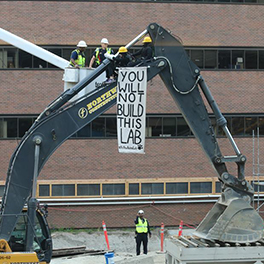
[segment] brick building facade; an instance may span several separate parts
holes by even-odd
[[[263,38],[264,6],[255,4],[206,3],[138,2],[56,1],[1,1],[0,22],[1,27],[37,45],[75,45],[80,39],[84,39],[88,45],[97,46],[102,37],[107,37],[112,45],[119,46],[129,42],[146,28],[150,22],[155,22],[168,29],[181,38],[184,46],[197,47],[263,48]],[[197,178],[215,177],[217,176],[194,137],[184,138],[146,138],[146,155],[118,154],[116,139],[70,139],[55,152],[44,167],[39,177],[39,181],[92,180],[104,181],[106,180],[153,179],[172,178]],[[50,207],[49,218],[50,227],[76,227],[81,228],[98,227],[103,219],[109,227],[133,226],[133,219],[138,208],[144,208],[152,225],[157,226],[162,222],[166,225],[178,225],[180,220],[190,224],[198,224],[213,204],[207,203],[189,204],[185,203],[137,204],[128,201],[126,205],[94,205]],[[0,115],[23,115],[38,114],[63,91],[62,70],[46,69],[2,69],[0,73]],[[223,113],[232,114],[263,114],[263,71],[255,70],[231,71],[225,70],[202,70],[202,74]],[[172,114],[180,112],[159,77],[155,78],[148,87],[147,114]],[[17,145],[17,139],[0,140],[1,157],[0,162],[0,181],[5,179],[10,156]],[[247,156],[246,176],[252,176],[253,157],[252,148],[252,136],[235,139],[242,153]],[[233,152],[226,140],[221,138],[219,141],[223,154],[228,155]],[[115,114],[115,106],[106,113]],[[260,149],[264,144],[264,140],[260,138]],[[264,155],[260,152],[260,160],[264,161]],[[0,40],[0,45],[7,44]]]

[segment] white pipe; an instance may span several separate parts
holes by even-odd
[[[5,30],[1,28],[0,29],[0,39],[8,43],[37,57],[64,70],[69,65],[69,61],[66,60],[42,48],[32,43]]]
[[[101,202],[102,201],[114,201],[116,200],[121,201],[119,200],[127,201],[140,200],[140,201],[144,200],[148,200],[152,201],[159,200],[179,199],[194,199],[199,198],[197,199],[206,198],[218,198],[221,196],[219,195],[195,195],[191,196],[192,195],[188,196],[149,196],[143,197],[145,196],[137,197],[110,197],[90,198],[60,198],[58,199],[54,198],[55,199],[46,198],[48,199],[42,198],[37,199],[40,201],[61,202],[67,201],[68,202],[74,202],[78,201],[82,202],[91,201],[95,202],[97,201]]]
[[[146,30],[148,29],[145,30],[136,37],[125,46],[127,49],[129,48],[134,44],[139,41],[142,37],[146,35],[148,31]]]
[[[193,201],[187,200],[182,200],[180,201],[157,201],[153,202],[149,201],[134,201],[118,202],[120,201],[112,202],[84,202],[66,203],[39,203],[42,205],[46,204],[50,206],[76,206],[95,205],[121,205],[142,204],[153,204],[151,205],[160,204],[165,204],[163,203],[170,204],[179,204],[202,203],[214,203],[218,200],[197,200]]]

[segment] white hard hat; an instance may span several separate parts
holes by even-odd
[[[77,44],[77,47],[87,47],[87,45],[85,41],[82,40],[78,42],[80,43]]]
[[[138,213],[139,214],[144,214],[144,211],[143,210],[139,210]]]
[[[106,38],[102,38],[101,43],[108,44],[109,44],[108,39]]]

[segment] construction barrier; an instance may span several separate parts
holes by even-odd
[[[163,250],[164,236],[164,225],[165,224],[161,223],[160,238],[161,236],[161,252],[165,252]]]
[[[179,227],[178,237],[182,236],[183,222],[181,219]]]
[[[109,243],[106,227],[106,225],[104,221],[102,221],[103,230],[104,232],[105,238],[107,245],[108,252],[110,249]]]

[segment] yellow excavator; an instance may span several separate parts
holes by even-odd
[[[173,36],[170,32],[156,23],[152,23],[140,34],[125,47],[129,49],[134,44],[148,34],[152,40],[155,57],[149,60],[142,59],[135,67],[147,66],[148,81],[159,74],[196,138],[213,166],[222,185],[222,191],[219,199],[196,229],[196,235],[206,240],[239,243],[255,242],[263,238],[263,220],[251,205],[254,192],[252,186],[245,180],[244,169],[246,158],[239,150],[227,127],[227,122],[221,113],[197,66],[188,57],[180,41]],[[45,208],[40,207],[36,198],[36,186],[37,178],[43,166],[55,150],[72,135],[110,108],[116,103],[118,83],[105,84],[100,87],[95,87],[94,90],[72,102],[70,100],[107,69],[112,59],[105,59],[99,67],[72,88],[65,91],[42,112],[24,136],[11,157],[1,208],[0,237],[0,263],[50,263],[52,255],[52,242],[46,218]],[[215,116],[218,127],[222,128],[234,151],[234,155],[222,156],[204,101],[206,100]],[[229,174],[226,163],[234,164],[237,168],[237,176]],[[93,111],[89,111],[88,106],[92,104],[97,106]]]

